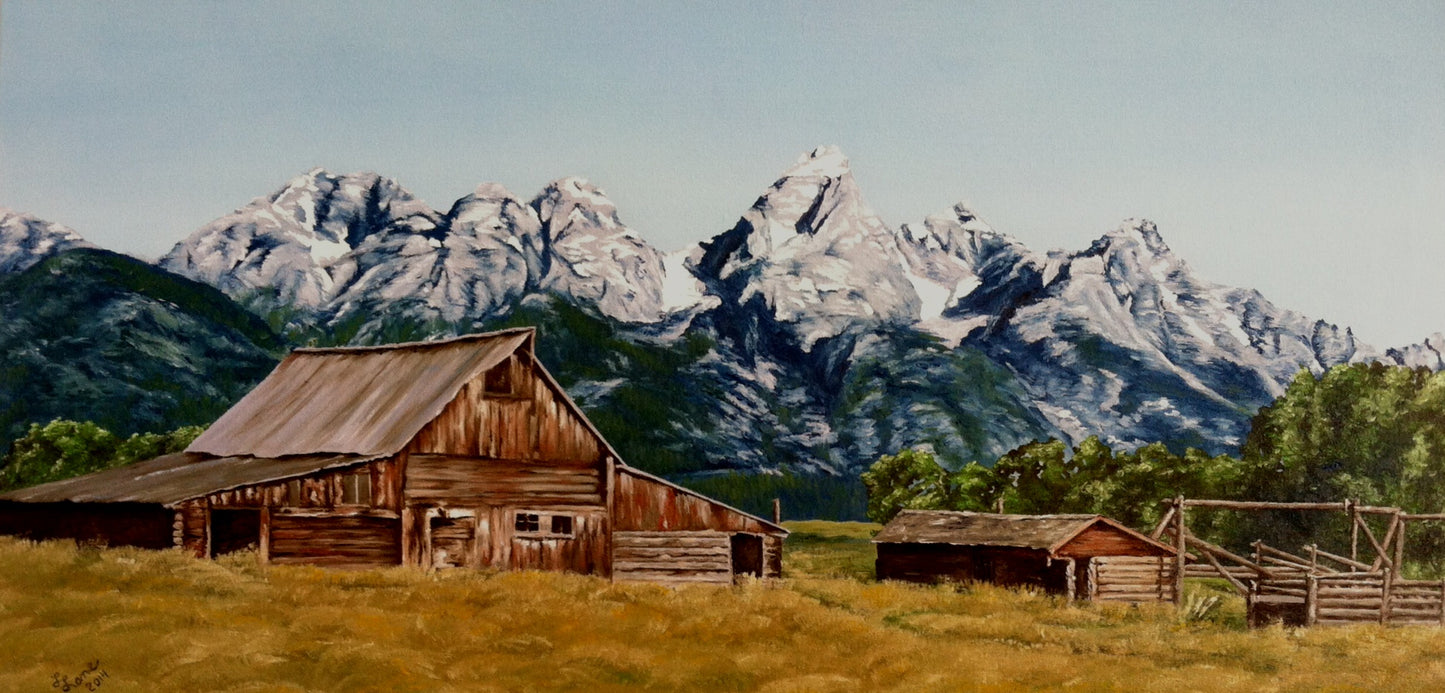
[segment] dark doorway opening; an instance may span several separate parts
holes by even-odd
[[[210,558],[258,546],[260,533],[260,509],[212,509],[210,516],[211,545]]]
[[[1073,559],[1075,563],[1074,574],[1076,583],[1074,587],[1075,598],[1082,600],[1091,600],[1095,598],[1095,579],[1092,573],[1093,565],[1091,557]]]
[[[462,567],[468,567],[471,562],[471,556],[476,524],[474,516],[450,517],[432,517],[430,521],[430,530],[432,565],[435,569]]]
[[[739,533],[731,536],[732,571],[734,575],[753,575],[759,577],[763,576],[763,538],[759,535],[745,534]]]

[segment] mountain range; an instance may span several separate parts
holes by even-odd
[[[752,203],[733,227],[678,253],[662,253],[627,226],[603,190],[580,178],[560,178],[527,200],[489,182],[442,210],[430,208],[394,180],[372,173],[335,174],[317,168],[199,229],[159,260],[152,271],[224,294],[267,329],[243,328],[232,316],[215,324],[274,359],[278,344],[357,344],[431,338],[525,322],[543,325],[543,358],[626,457],[653,471],[700,482],[726,471],[803,473],[849,479],[880,454],[925,443],[951,466],[992,459],[1023,442],[1054,436],[1076,443],[1091,435],[1123,448],[1154,441],[1234,453],[1259,407],[1275,399],[1302,368],[1316,373],[1343,362],[1374,361],[1440,369],[1445,336],[1382,351],[1360,343],[1345,329],[1276,306],[1256,291],[1217,285],[1197,276],[1148,220],[1127,220],[1082,250],[1038,253],[991,227],[961,203],[918,224],[889,225],[870,209],[840,150],[825,146],[804,155]],[[32,273],[50,258],[94,251],[74,231],[16,213],[0,212],[0,270],[14,286],[41,281]],[[8,350],[41,338],[10,330]],[[5,294],[8,315],[37,309]],[[238,351],[215,361],[214,368],[235,366]]]

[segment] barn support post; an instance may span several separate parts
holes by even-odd
[[[1076,559],[1065,559],[1066,603],[1071,603],[1075,601],[1076,595],[1076,571],[1075,569]]]
[[[272,519],[271,514],[271,507],[268,505],[262,505],[259,512],[259,525],[258,548],[257,556],[259,564],[264,565],[269,564],[270,558],[271,528]]]
[[[1184,497],[1178,494],[1174,500],[1175,545],[1177,552],[1175,558],[1174,593],[1174,604],[1182,604],[1183,583],[1186,559],[1186,533]]]

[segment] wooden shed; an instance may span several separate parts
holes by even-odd
[[[0,532],[43,538],[67,537],[151,548],[178,547],[202,557],[254,546],[264,562],[357,566],[406,565],[432,569],[456,567],[561,570],[609,576],[616,580],[731,583],[736,575],[779,576],[784,528],[626,465],[534,356],[535,330],[522,328],[439,341],[374,347],[298,349],[184,451],[112,470],[0,494]]]
[[[1010,586],[1030,586],[1074,599],[1138,602],[1175,601],[1175,549],[1100,515],[1015,515],[966,512],[904,510],[873,539],[877,552],[876,568],[878,578],[920,582],[955,581],[978,581]]]

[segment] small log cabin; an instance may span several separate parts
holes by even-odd
[[[1029,586],[1076,599],[1134,602],[1175,601],[1175,549],[1100,515],[1015,515],[966,512],[903,510],[872,539],[877,551],[876,568],[878,578],[919,582],[956,581],[977,581],[1009,586]]]
[[[432,342],[373,347],[298,349],[181,453],[0,495],[0,532],[37,538],[71,538],[151,548],[179,547],[201,558],[255,546],[263,563],[561,570],[606,576],[619,581],[731,583],[737,575],[779,576],[784,528],[626,465],[534,356],[535,329],[523,328]]]

